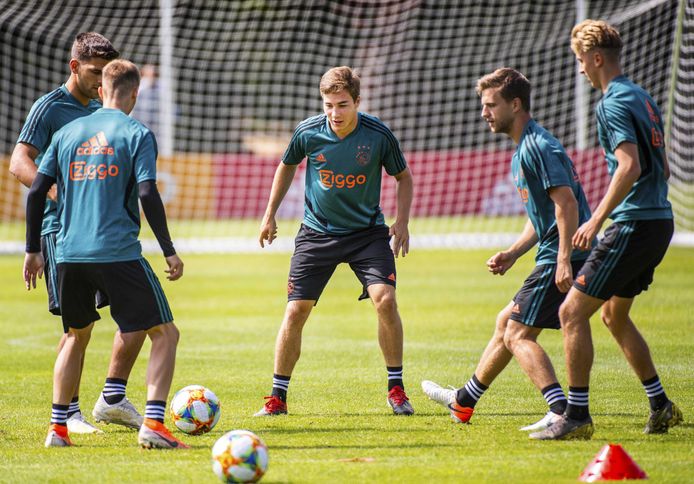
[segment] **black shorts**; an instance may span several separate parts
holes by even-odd
[[[174,321],[166,298],[157,278],[145,258],[131,261],[104,263],[58,263],[58,283],[64,330],[67,332],[70,327],[80,329],[101,318],[93,305],[95,294],[99,290],[106,294],[110,302],[110,312],[122,333],[149,329],[160,324]]]
[[[560,322],[558,314],[559,308],[567,294],[560,292],[555,283],[556,264],[543,264],[535,267],[513,299],[514,304],[510,318],[512,320],[533,327],[549,329],[560,329]],[[578,273],[585,261],[571,261],[574,276]]]
[[[574,288],[588,295],[603,300],[607,300],[614,296],[625,298],[632,298],[646,290],[652,281],[655,269],[665,255],[674,231],[674,224],[672,219],[615,222],[605,230],[604,236],[590,254],[584,266],[574,281]]]
[[[48,296],[48,308],[51,313],[55,315],[61,315],[58,296],[58,280],[56,260],[56,233],[54,232],[41,237],[41,248],[44,261],[44,274]],[[109,305],[108,298],[101,291],[97,291],[95,298],[96,307],[100,309]]]
[[[388,226],[380,226],[369,228],[347,235],[339,236],[320,233],[302,224],[295,240],[295,250],[291,260],[288,285],[288,300],[318,300],[338,264],[347,262],[361,283],[363,288],[359,300],[368,298],[367,286],[374,284],[387,284],[396,287],[396,272],[394,256],[389,244],[390,239]]]

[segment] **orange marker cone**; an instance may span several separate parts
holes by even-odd
[[[591,462],[587,466],[579,477],[579,481],[586,482],[591,482],[607,480],[646,479],[648,478],[646,474],[633,460],[620,444],[609,444],[604,446]]]

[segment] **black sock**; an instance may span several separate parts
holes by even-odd
[[[559,416],[565,412],[567,405],[567,399],[559,383],[555,383],[542,388],[541,392],[547,403],[551,411]]]
[[[164,419],[166,411],[166,401],[147,401],[145,409],[145,418],[152,419],[164,424]]]
[[[404,385],[402,377],[403,373],[403,366],[393,367],[387,367],[388,381],[388,391],[389,391],[396,386],[400,386],[404,391]]]
[[[459,389],[456,396],[456,401],[460,406],[465,407],[474,408],[477,402],[488,388],[489,387],[484,385],[477,379],[476,375],[473,374],[472,378],[465,384],[465,386]]]
[[[568,404],[565,414],[568,417],[575,420],[583,420],[589,417],[589,387],[569,387]]]
[[[642,384],[649,400],[651,410],[655,411],[663,407],[668,401],[666,394],[657,375],[652,378],[642,381]]]
[[[79,396],[74,396],[70,402],[68,411],[67,416],[68,419],[73,415],[80,412],[79,401]]]
[[[105,384],[102,393],[105,401],[110,405],[116,404],[125,398],[126,394],[126,390],[127,380],[116,378],[106,378]]]
[[[287,398],[287,393],[290,380],[291,376],[285,376],[277,374],[273,374],[273,386],[271,395],[276,396],[285,403]]]

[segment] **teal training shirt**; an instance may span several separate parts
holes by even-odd
[[[336,235],[344,235],[373,226],[385,225],[380,206],[381,183],[383,166],[389,175],[396,175],[406,169],[407,165],[396,138],[385,124],[376,117],[363,113],[358,113],[357,126],[342,140],[333,132],[325,115],[318,115],[307,119],[298,125],[281,162],[289,165],[297,165],[306,157],[308,165],[306,170],[304,224],[318,232]]]
[[[551,187],[567,186],[571,189],[578,203],[579,226],[590,218],[591,212],[574,166],[560,142],[531,118],[525,125],[511,163],[514,182],[523,202],[529,218],[539,238],[539,244],[535,260],[537,265],[548,264],[556,264],[559,244],[559,236],[555,213],[555,204],[547,192]],[[587,259],[590,251],[573,250],[571,259],[574,261]]]
[[[32,106],[20,133],[17,143],[26,143],[35,147],[40,152],[34,163],[38,166],[55,133],[68,123],[74,120],[91,114],[101,107],[101,102],[96,100],[90,100],[87,106],[79,102],[68,90],[66,86],[62,86],[39,98]],[[57,206],[55,202],[47,199],[45,208],[41,235],[57,232],[59,228],[58,218],[56,211]]]
[[[58,214],[60,226],[56,239],[57,243],[56,262],[115,262],[139,259],[141,255],[141,246],[138,240],[140,225],[137,184],[146,180],[155,180],[157,151],[156,142],[152,132],[139,122],[119,110],[102,108],[90,116],[81,118],[68,124],[56,134],[39,167],[39,172],[57,179],[58,188]]]
[[[662,116],[656,103],[647,92],[624,76],[618,76],[609,83],[607,90],[599,102],[596,111],[599,141],[605,152],[609,175],[614,176],[618,163],[614,152],[621,143],[628,142],[637,144],[641,175],[622,202],[612,212],[609,217],[616,222],[632,220],[665,219],[673,219],[671,204],[667,199],[668,187],[664,172],[665,152]]]

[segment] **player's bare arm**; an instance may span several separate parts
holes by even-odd
[[[409,168],[405,168],[402,172],[398,173],[395,177],[397,184],[396,188],[397,200],[397,213],[395,222],[390,226],[389,233],[393,238],[392,249],[396,259],[400,252],[404,258],[409,251],[409,231],[408,227],[410,212],[413,196],[413,181]]]
[[[37,167],[35,161],[39,154],[39,150],[31,144],[25,143],[17,143],[11,156],[10,163],[10,173],[14,176],[24,185],[28,188],[30,188],[37,174]],[[57,194],[57,188],[54,184],[50,189],[47,195],[51,200],[55,201]]]
[[[578,212],[578,204],[574,195],[570,187],[566,186],[553,187],[549,189],[548,193],[555,205],[555,214],[559,236],[558,252],[557,257],[557,266],[555,278],[555,283],[560,291],[564,293],[568,292],[573,282],[573,273],[571,263],[572,246],[571,240],[577,229],[579,217]]]
[[[275,218],[276,213],[292,182],[297,169],[298,165],[290,165],[280,162],[274,176],[270,196],[267,207],[260,226],[259,240],[260,246],[264,248],[266,240],[270,245],[277,236],[277,226]]]
[[[591,242],[599,232],[604,222],[610,214],[624,199],[641,174],[637,145],[629,142],[623,142],[616,148],[615,153],[618,162],[618,166],[611,180],[605,195],[590,219],[578,228],[572,239],[573,246],[578,249],[587,250],[591,248]]]
[[[528,219],[520,236],[507,250],[498,252],[488,259],[487,263],[488,270],[494,274],[504,275],[513,265],[516,260],[532,248],[539,240],[531,221]]]

